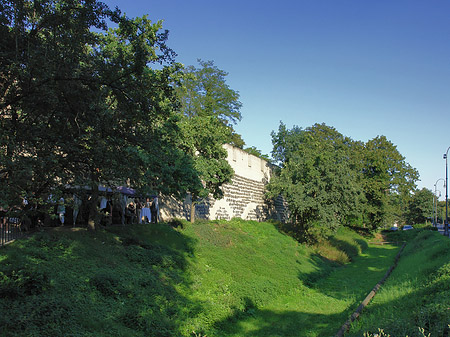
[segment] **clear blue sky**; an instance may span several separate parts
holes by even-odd
[[[295,125],[305,128],[316,123],[325,123],[354,140],[366,141],[382,134],[395,144],[408,163],[420,171],[419,188],[425,187],[434,190],[435,181],[445,177],[445,161],[442,156],[450,145],[450,59],[450,0],[296,0],[264,1],[229,0],[225,1],[203,0],[107,0],[109,7],[117,6],[131,18],[148,14],[151,21],[164,20],[164,28],[170,31],[168,45],[178,54],[177,61],[187,65],[197,65],[196,59],[213,60],[217,67],[229,73],[227,81],[231,88],[240,93],[243,120],[235,126],[248,146],[254,146],[269,155],[272,149],[270,132],[278,129],[280,120],[290,128]],[[437,188],[446,196],[441,180]]]

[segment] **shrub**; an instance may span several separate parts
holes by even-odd
[[[41,270],[39,270],[35,267],[24,267],[19,270],[15,270],[5,273],[0,271],[0,297],[7,297],[12,299],[21,296],[36,295],[41,293],[45,288],[49,286],[47,275]]]

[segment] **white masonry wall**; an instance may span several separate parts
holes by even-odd
[[[227,159],[235,173],[230,184],[225,184],[222,188],[224,192],[224,197],[219,200],[208,198],[196,206],[196,217],[210,220],[221,219],[229,220],[236,217],[248,220],[264,221],[270,219],[285,221],[285,204],[279,197],[275,200],[266,200],[264,196],[265,190],[265,185],[269,182],[271,175],[271,168],[268,162],[231,145],[226,144],[224,147],[227,151],[228,155]],[[172,218],[182,218],[189,219],[190,213],[190,196],[182,203],[178,203],[173,200],[163,199],[161,203],[161,215],[164,220]]]

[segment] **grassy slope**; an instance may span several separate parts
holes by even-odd
[[[365,331],[376,333],[380,327],[385,333],[394,336],[423,336],[419,329],[423,329],[427,337],[429,333],[433,337],[450,335],[450,244],[449,240],[436,232],[428,231],[411,231],[407,233],[395,233],[394,236],[406,235],[409,242],[403,253],[398,266],[391,276],[366,310],[360,321],[354,324],[349,336],[362,336]]]
[[[186,224],[186,228],[175,230],[165,225],[135,225],[128,228],[112,227],[105,231],[92,234],[81,230],[73,232],[57,229],[48,233],[39,233],[28,239],[18,241],[0,250],[0,295],[4,300],[0,302],[0,336],[191,336],[195,335],[222,336],[324,336],[333,335],[377,281],[381,278],[397,252],[397,248],[392,246],[370,246],[360,237],[348,230],[341,231],[329,244],[320,247],[330,255],[337,251],[339,256],[351,256],[354,262],[338,269],[335,264],[320,257],[315,250],[301,245],[279,231],[270,223],[236,221]]]
[[[382,276],[395,255],[396,247],[371,247],[360,257],[356,257],[353,263],[345,268],[340,268],[325,278],[325,274],[330,271],[331,265],[327,263],[311,250],[299,245],[289,237],[280,234],[272,225],[248,222],[235,223],[224,223],[202,228],[194,226],[188,229],[207,243],[198,247],[197,255],[200,259],[197,264],[196,280],[205,286],[195,284],[196,295],[202,302],[206,310],[194,321],[190,329],[210,335],[239,336],[320,336],[333,335],[347,318],[348,314]],[[345,230],[333,240],[333,244],[346,249],[349,254],[355,254],[368,245],[352,232]],[[358,271],[361,267],[372,271],[361,278]],[[211,328],[204,330],[205,322],[215,322]],[[376,259],[380,254],[389,259]],[[215,288],[211,291],[211,284],[215,284]],[[327,250],[333,249],[327,245]]]

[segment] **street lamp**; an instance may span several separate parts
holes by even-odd
[[[444,228],[444,235],[447,236],[448,236],[448,166],[447,162],[448,152],[450,148],[449,146],[448,148],[445,154],[444,153],[444,158],[446,161],[446,182],[445,180],[446,186],[446,218]]]
[[[435,188],[433,201],[435,201],[434,204],[434,210],[433,208],[434,216],[434,224],[436,227],[437,219],[437,203],[438,199],[437,192],[437,184],[441,179],[444,183],[444,189],[446,185],[444,178],[439,178],[434,185],[434,189]],[[439,196],[440,198],[440,195]]]

